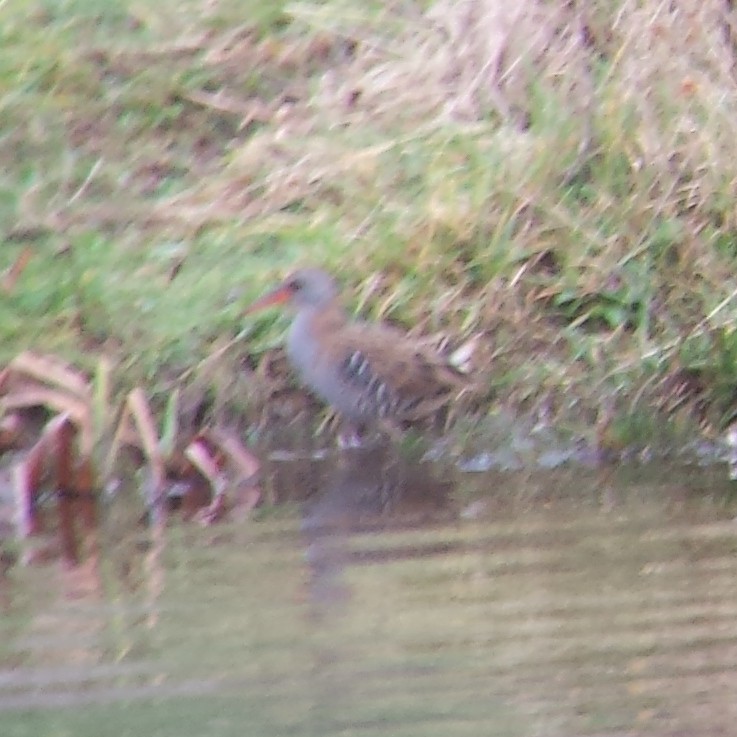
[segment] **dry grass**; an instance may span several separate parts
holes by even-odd
[[[278,344],[282,323],[242,324],[238,311],[268,280],[298,262],[318,262],[338,272],[361,314],[415,326],[418,333],[481,337],[476,368],[489,391],[479,411],[502,403],[556,420],[576,419],[592,425],[655,411],[722,424],[732,416],[737,365],[735,247],[736,76],[735,15],[724,2],[692,0],[570,4],[525,0],[512,6],[486,0],[387,3],[293,3],[254,23],[242,4],[197,2],[146,11],[120,0],[107,20],[118,32],[112,44],[93,34],[75,46],[97,10],[64,5],[66,26],[36,17],[36,26],[13,26],[18,52],[1,77],[9,84],[32,76],[35,87],[2,108],[6,117],[25,126],[0,142],[15,239],[39,244],[40,266],[31,263],[8,296],[11,314],[35,316],[43,328],[31,331],[19,316],[5,341],[9,352],[30,335],[65,353],[90,344],[116,354],[135,380],[154,381],[163,392],[180,380],[221,407],[231,405],[242,390],[238,354],[247,354],[254,366]],[[37,306],[27,293],[72,262],[76,277]],[[33,40],[57,65],[21,61]],[[43,161],[43,172],[30,177],[17,147]],[[19,24],[26,4],[10,2]]]

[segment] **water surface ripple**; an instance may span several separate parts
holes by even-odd
[[[0,730],[5,737],[40,735],[321,735],[610,737],[628,735],[734,735],[737,718],[737,506],[721,468],[554,469],[543,472],[459,474],[386,456],[378,458],[354,453],[317,462],[273,462],[266,471],[266,504],[254,516],[207,528],[173,517],[165,529],[143,527],[134,493],[112,501],[103,516],[99,557],[71,571],[54,564],[13,568],[0,583]]]

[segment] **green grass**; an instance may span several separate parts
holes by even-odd
[[[279,347],[285,318],[244,319],[241,311],[265,286],[297,263],[320,263],[339,275],[349,304],[365,315],[458,339],[481,335],[475,367],[484,391],[474,410],[482,416],[495,404],[590,425],[592,417],[684,414],[720,429],[733,415],[737,228],[734,216],[737,100],[728,70],[734,51],[706,10],[685,22],[655,4],[593,3],[582,21],[535,1],[522,5],[501,57],[493,3],[477,0],[473,20],[463,4],[434,11],[431,3],[361,3],[163,2],[150,7],[130,0],[8,1],[0,10],[0,218],[5,224],[2,263],[9,266],[25,246],[34,256],[15,284],[0,295],[0,361],[26,348],[56,352],[89,369],[101,351],[115,359],[121,388],[143,381],[154,398],[178,383],[247,412],[253,401],[240,379],[244,358],[253,367]],[[281,374],[269,380],[266,395],[284,382]],[[544,52],[530,44],[547,30]]]

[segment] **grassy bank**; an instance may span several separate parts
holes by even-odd
[[[362,314],[460,340],[479,336],[475,361],[483,392],[477,415],[499,406],[588,427],[614,445],[640,441],[670,418],[676,425],[722,427],[732,418],[737,372],[735,174],[737,155],[737,52],[732,30],[736,15],[717,2],[594,2],[577,9],[527,0],[506,11],[491,2],[375,3],[339,0],[323,4],[246,1],[137,3],[133,0],[9,0],[0,7],[0,209],[5,267],[30,255],[26,268],[5,275],[0,326],[3,363],[24,347],[56,353],[89,368],[101,352],[113,357],[122,386],[143,382],[155,399],[179,384],[193,400],[206,395],[214,407],[248,411],[283,384],[278,362],[284,317],[245,320],[242,308],[274,279],[299,262],[323,264],[340,276],[350,306]]]

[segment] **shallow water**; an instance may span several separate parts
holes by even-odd
[[[166,529],[143,525],[136,495],[121,493],[107,503],[98,537],[99,551],[75,570],[54,564],[11,568],[0,584],[0,733],[5,737],[48,735],[393,735],[462,735],[572,737],[579,735],[734,735],[737,718],[737,504],[723,467],[570,468],[534,472],[463,474],[393,458],[348,454],[338,460],[272,462],[265,471],[265,503],[253,516],[206,528],[172,517]]]

